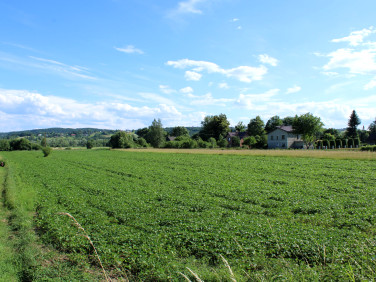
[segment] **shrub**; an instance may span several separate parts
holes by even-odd
[[[50,147],[42,147],[42,151],[44,155],[44,157],[45,157],[49,156],[52,152],[52,148]]]

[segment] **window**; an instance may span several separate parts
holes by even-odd
[[[276,136],[276,140],[278,140],[278,137],[280,136]]]
[[[273,137],[275,136],[270,136],[270,139],[273,140],[275,139]]]
[[[282,135],[282,140],[285,140],[285,135]]]

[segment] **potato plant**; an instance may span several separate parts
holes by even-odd
[[[376,204],[376,161],[281,157],[181,154],[169,154],[117,151],[72,150],[68,151],[57,151],[47,159],[34,152],[14,152],[6,155],[10,166],[17,167],[20,182],[33,187],[37,193],[35,224],[44,242],[52,244],[61,251],[96,264],[92,248],[67,218],[58,214],[64,212],[72,214],[90,235],[107,270],[143,280],[183,279],[179,272],[187,273],[186,267],[192,269],[204,280],[225,280],[230,278],[220,255],[227,259],[238,281],[282,278],[286,279],[369,280],[376,276]]]

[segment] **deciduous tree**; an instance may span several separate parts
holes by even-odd
[[[314,117],[311,113],[307,113],[300,116],[295,116],[295,117],[292,124],[294,133],[297,134],[301,135],[303,141],[308,149],[308,148],[315,143],[317,133],[321,130],[324,124],[321,121],[320,117]]]
[[[229,127],[230,123],[227,119],[226,115],[224,114],[219,114],[221,115],[210,116],[206,116],[202,122],[201,121],[202,127],[202,128],[199,134],[202,139],[206,141],[211,137],[216,138],[214,139],[219,140],[220,135],[225,136],[226,136],[229,131],[230,131]]]

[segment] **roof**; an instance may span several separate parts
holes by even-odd
[[[242,139],[248,136],[248,133],[246,132],[228,132],[228,135],[226,136],[232,137],[237,136],[241,139]]]
[[[283,126],[277,126],[275,130],[277,129],[281,129],[282,130],[290,133],[293,132],[293,129],[291,125],[286,125],[288,126],[281,125]]]

